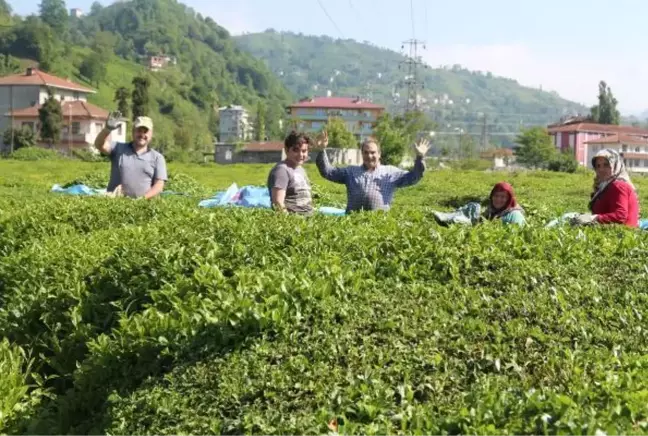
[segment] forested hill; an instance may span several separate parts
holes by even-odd
[[[329,90],[335,95],[361,95],[394,109],[403,109],[407,93],[403,83],[407,70],[398,67],[406,58],[397,52],[350,40],[335,39],[325,36],[312,36],[269,30],[262,33],[241,35],[234,38],[240,47],[256,57],[264,60],[270,68],[292,92],[301,97],[312,95],[325,95]],[[587,114],[588,108],[562,98],[556,94],[522,86],[514,80],[495,76],[489,73],[471,72],[457,65],[445,68],[430,68],[419,70],[425,86],[420,92],[423,100],[421,104],[444,129],[459,128],[479,132],[483,126],[483,113],[489,129],[492,133],[516,132],[521,125],[541,125],[556,121],[562,115],[573,113]]]
[[[103,8],[97,1],[81,18],[69,17],[68,7],[63,0],[43,0],[39,16],[20,17],[13,15],[4,0],[0,0],[0,21],[8,24],[0,29],[0,49],[20,60],[4,58],[2,74],[20,70],[27,64],[39,63],[41,69],[95,87],[99,91],[90,101],[106,108],[115,108],[115,91],[122,86],[131,89],[133,78],[140,75],[149,77],[149,110],[156,123],[156,141],[167,149],[196,149],[211,145],[217,122],[214,108],[229,104],[242,104],[254,112],[260,103],[267,108],[266,131],[278,135],[278,121],[284,112],[283,106],[292,100],[290,93],[264,63],[238,48],[227,31],[209,17],[204,17],[175,0],[136,0],[116,3]],[[175,61],[160,71],[150,72],[147,67],[149,56],[167,56]]]

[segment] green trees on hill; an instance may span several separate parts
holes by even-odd
[[[15,17],[6,3],[0,3],[0,21],[12,21],[12,28],[0,28],[0,53],[37,62],[40,69],[97,88],[97,94],[89,96],[90,102],[114,111],[120,100],[115,98],[116,89],[125,88],[134,91],[133,78],[145,78],[148,82],[148,102],[138,102],[139,95],[133,95],[133,112],[144,110],[153,118],[156,126],[155,142],[163,142],[165,150],[174,149],[179,128],[184,130],[182,148],[199,149],[213,146],[215,108],[229,104],[241,104],[252,113],[261,102],[265,108],[265,135],[275,139],[284,135],[278,121],[284,118],[284,108],[292,99],[291,94],[266,66],[263,62],[238,49],[227,31],[210,18],[206,18],[175,0],[137,0],[116,3],[105,7],[95,2],[88,14],[80,18],[68,16],[66,3],[62,0],[41,0],[38,16]],[[148,72],[148,63],[151,56],[168,57],[168,63],[160,71]],[[7,74],[18,70],[14,62],[0,62],[0,73]]]

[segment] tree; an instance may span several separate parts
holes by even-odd
[[[132,115],[134,120],[138,117],[147,115],[149,110],[149,100],[148,89],[150,85],[149,78],[140,76],[134,78],[132,82],[134,87],[131,98],[132,104]]]
[[[59,101],[55,99],[50,90],[48,89],[49,96],[48,98],[39,110],[40,130],[40,134],[41,140],[47,142],[50,147],[60,142],[63,120],[63,115],[61,105]]]
[[[19,61],[15,58],[10,55],[6,55],[0,54],[0,76],[3,76],[12,74],[17,73],[21,71],[21,66]]]
[[[129,114],[129,103],[128,101],[130,94],[127,88],[123,87],[120,87],[115,91],[114,100],[117,104],[118,111],[120,112],[124,118],[128,118]]]
[[[79,68],[79,72],[88,79],[92,82],[98,87],[100,82],[104,80],[106,76],[107,70],[104,58],[100,53],[94,52],[89,56],[85,58]]]
[[[3,142],[6,144],[12,144],[12,132],[13,134],[13,151],[17,150],[24,147],[32,147],[36,145],[36,136],[31,128],[24,126],[20,129],[16,129],[10,128],[5,130],[3,136]]]
[[[617,107],[618,100],[614,97],[610,88],[605,81],[600,81],[599,86],[598,105],[593,106],[591,109],[590,118],[597,123],[619,125],[620,121],[620,113]]]
[[[98,1],[94,1],[91,6],[90,10],[90,14],[91,16],[95,16],[99,14],[102,11],[103,7]]]
[[[329,146],[333,148],[358,148],[358,142],[353,133],[348,130],[347,129],[343,120],[337,117],[329,118],[327,125],[322,130],[326,129],[328,134],[329,142]]]
[[[4,0],[0,0],[0,24],[5,25],[10,25],[12,22],[12,9],[10,5]]]
[[[117,36],[111,32],[105,31],[99,31],[95,33],[94,40],[92,46],[96,53],[98,53],[102,56],[108,58],[113,55],[114,47],[116,47],[118,40]]]
[[[383,164],[396,165],[401,162],[405,153],[406,143],[401,128],[397,127],[395,120],[387,112],[379,117],[378,121],[374,129],[374,136],[380,145],[381,155],[381,160]]]
[[[266,136],[266,107],[260,100],[257,104],[255,121],[254,128],[255,141],[264,141]]]
[[[556,149],[552,142],[551,138],[548,134],[545,128],[539,127],[532,128],[523,130],[516,138],[516,142],[520,147],[516,154],[517,162],[524,165],[537,168],[546,168],[549,163],[557,154]]]
[[[59,39],[64,37],[67,31],[68,23],[68,17],[67,8],[64,0],[42,0],[40,4],[40,16],[43,21],[52,28]]]
[[[574,155],[573,149],[570,148],[565,150],[560,153],[556,153],[555,157],[548,162],[547,169],[551,171],[573,173],[577,171],[579,164]]]
[[[418,136],[427,134],[435,129],[436,124],[426,116],[423,112],[417,111],[413,111],[405,114],[406,115],[391,117],[388,113],[380,116],[374,130],[374,135],[379,143],[381,150],[381,159],[384,164],[398,165],[410,150],[409,148],[416,140]]]

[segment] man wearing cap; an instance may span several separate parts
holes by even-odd
[[[159,195],[163,190],[167,175],[166,161],[163,155],[149,146],[153,135],[153,123],[149,117],[138,117],[134,122],[132,133],[132,142],[126,143],[109,141],[111,132],[117,128],[121,117],[120,112],[115,112],[110,115],[104,128],[97,136],[94,145],[102,154],[110,156],[111,162],[110,180],[107,189],[110,193],[120,189],[124,196],[149,199]]]

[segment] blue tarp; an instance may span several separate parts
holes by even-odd
[[[84,184],[77,184],[69,186],[65,188],[58,184],[52,186],[51,192],[53,192],[68,195],[80,195],[85,196],[106,195],[107,191],[106,189],[91,188]],[[172,191],[163,191],[160,195],[177,195],[186,196],[186,194]]]
[[[271,208],[271,199],[268,189],[264,187],[250,185],[239,188],[237,184],[233,183],[227,190],[218,192],[211,198],[199,202],[199,207],[203,207],[207,208],[229,206],[237,206],[251,208]],[[317,208],[317,212],[322,214],[340,216],[345,215],[346,210],[327,206]]]
[[[52,192],[70,195],[83,195],[87,196],[96,195],[103,195],[106,193],[106,189],[97,189],[89,187],[83,184],[78,184],[74,185],[64,188],[58,184],[52,186],[51,192]]]

